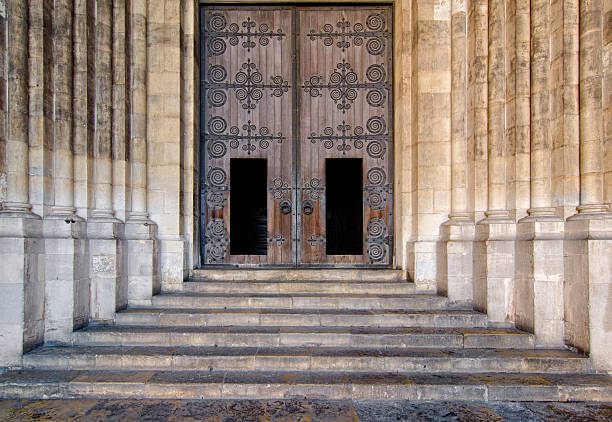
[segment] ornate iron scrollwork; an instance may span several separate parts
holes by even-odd
[[[366,124],[366,133],[362,126],[357,126],[351,131],[351,126],[344,121],[337,127],[337,131],[334,135],[334,130],[330,127],[325,127],[322,134],[318,135],[312,132],[308,139],[314,144],[320,141],[325,149],[332,149],[335,144],[337,149],[344,155],[354,147],[356,149],[362,149],[367,142],[366,151],[373,158],[380,158],[384,156],[386,149],[385,142],[390,142],[390,136],[386,130],[386,124],[383,117],[375,116],[369,118]]]
[[[276,243],[276,245],[280,247],[281,246],[286,242],[286,238],[283,235],[279,234],[277,235],[268,237],[268,243],[271,244]]]
[[[264,126],[259,129],[249,121],[242,126],[243,133],[237,126],[230,127],[229,132],[226,134],[227,124],[222,117],[216,116],[210,119],[207,125],[208,130],[205,136],[209,156],[214,159],[223,157],[227,151],[226,142],[233,149],[238,149],[242,142],[242,150],[247,152],[248,156],[258,147],[264,150],[268,148],[271,141],[280,144],[286,139],[281,132],[275,135],[270,133],[270,129]]]
[[[207,173],[207,179],[208,185],[218,187],[225,185],[227,179],[227,175],[224,169],[217,167],[210,167]]]
[[[272,194],[272,196],[275,200],[286,199],[290,198],[292,188],[290,187],[289,183],[285,181],[281,177],[271,179],[271,185],[268,189]]]
[[[217,218],[211,218],[208,223],[205,230],[205,254],[207,263],[219,263],[223,262],[227,254],[227,247],[229,240],[225,220]]]
[[[307,238],[307,242],[311,245],[309,246],[313,247],[320,244],[322,245],[326,243],[326,241],[325,237],[315,236],[313,233],[308,240]]]
[[[235,95],[242,107],[249,113],[256,108],[257,104],[263,97],[264,90],[271,90],[271,96],[276,97],[280,97],[289,90],[290,86],[288,82],[280,75],[271,76],[271,83],[263,83],[263,76],[254,63],[249,59],[241,65],[241,69],[234,75],[234,82],[226,82],[228,77],[227,72],[221,65],[211,65],[207,71],[207,80],[205,81],[206,97],[211,107],[221,107],[227,102],[227,95],[224,90],[232,89],[235,90]]]
[[[386,38],[390,37],[390,33],[386,29],[386,20],[384,15],[380,14],[371,14],[366,19],[366,27],[360,21],[353,25],[343,17],[336,23],[337,30],[330,24],[325,24],[318,32],[312,28],[307,35],[312,42],[322,38],[324,45],[328,47],[334,44],[344,52],[350,46],[352,41],[355,46],[361,46],[365,42],[368,53],[372,55],[382,55],[385,49]]]
[[[210,191],[206,193],[206,203],[208,207],[212,210],[216,210],[224,208],[226,204],[227,199],[225,194],[221,192],[214,191]]]
[[[368,244],[366,248],[366,255],[373,263],[384,261],[387,255],[387,250],[391,240],[387,233],[387,226],[385,220],[382,218],[371,218],[367,225],[367,236],[365,239],[366,244]]]
[[[310,181],[305,183],[302,189],[309,198],[313,200],[319,200],[323,194],[325,189],[322,185],[321,179],[317,178],[312,178]]]
[[[366,184],[363,189],[368,192],[367,194],[366,201],[369,207],[374,210],[379,210],[384,209],[387,201],[387,195],[391,190],[391,186],[385,184],[387,178],[385,170],[379,167],[371,167],[366,174]]]
[[[217,13],[211,13],[208,17],[204,33],[204,38],[206,39],[207,51],[208,56],[217,56],[223,54],[227,47],[226,38],[231,46],[236,46],[239,44],[248,51],[257,46],[255,40],[257,40],[261,46],[267,46],[271,39],[281,40],[285,35],[280,28],[275,31],[269,28],[267,23],[258,24],[249,17],[239,25],[235,23],[228,24],[224,15]]]
[[[336,69],[331,72],[328,83],[324,83],[324,77],[316,75],[312,76],[306,81],[302,87],[311,97],[317,97],[322,96],[322,89],[330,89],[330,98],[335,102],[338,109],[344,113],[351,108],[352,104],[358,96],[358,89],[368,89],[366,96],[366,100],[370,106],[376,107],[380,107],[384,105],[390,85],[386,80],[386,73],[383,66],[378,64],[372,65],[366,70],[366,78],[369,82],[360,82],[356,72],[352,69],[351,64],[342,59],[342,62],[336,65]]]

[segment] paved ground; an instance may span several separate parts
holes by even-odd
[[[597,421],[612,421],[612,404],[590,403],[556,403],[536,402],[518,403],[510,402],[488,403],[462,402],[428,402],[386,401],[381,402],[355,401],[309,400],[260,401],[252,400],[75,400],[0,400],[0,421],[187,421],[242,422],[271,421],[332,422],[356,421],[393,422],[401,421],[506,422],[524,422],[561,421],[574,422]]]

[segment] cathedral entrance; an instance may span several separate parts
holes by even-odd
[[[392,102],[392,12],[390,7],[248,7],[202,7],[201,12],[201,220],[202,228],[201,247],[203,264],[302,266],[389,266],[392,261],[393,137]]]

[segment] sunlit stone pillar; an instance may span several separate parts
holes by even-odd
[[[128,87],[130,124],[129,129],[130,173],[130,209],[125,227],[125,236],[127,241],[128,301],[130,305],[143,305],[150,304],[152,295],[159,292],[160,288],[158,243],[156,239],[157,227],[149,218],[147,211],[147,150],[146,146],[147,132],[146,128],[147,112],[147,30],[147,0],[131,0],[128,16],[129,33],[132,35],[128,42],[129,78]]]
[[[610,293],[612,289],[612,217],[604,200],[604,176],[602,96],[602,65],[602,23],[603,13],[601,0],[580,0],[580,181],[581,193],[578,214],[567,220],[564,248],[566,277],[565,300],[566,342],[590,354],[595,370],[612,371],[610,348],[612,342],[612,330],[610,326]]]
[[[516,227],[507,210],[506,184],[507,180],[506,161],[507,148],[506,133],[506,17],[504,0],[490,0],[488,4],[488,185],[488,208],[485,219],[480,221],[476,228],[476,240],[474,256],[475,270],[475,281],[474,304],[477,309],[487,312],[491,324],[498,325],[507,325],[512,323],[514,319],[513,289],[514,279],[514,244]]]
[[[73,47],[72,43],[73,25],[73,2],[69,0],[55,0],[51,6],[43,12],[51,15],[45,21],[51,22],[52,46],[44,62],[53,66],[46,72],[52,72],[53,112],[52,133],[48,134],[52,140],[53,149],[51,155],[53,166],[52,176],[53,204],[43,222],[43,232],[45,239],[45,281],[45,341],[62,342],[69,343],[73,329],[80,328],[88,322],[90,289],[87,259],[86,223],[75,214],[74,199],[73,155],[73,106],[72,102],[73,88]]]
[[[515,309],[517,326],[535,334],[537,345],[558,346],[563,345],[563,282],[564,278],[563,263],[563,237],[564,227],[563,220],[555,214],[555,210],[552,206],[552,130],[551,125],[552,115],[551,18],[551,6],[549,0],[531,0],[531,147],[530,151],[531,169],[531,190],[529,216],[519,221],[517,229],[516,260],[516,276]]]
[[[42,224],[40,218],[30,212],[29,196],[28,125],[28,0],[13,0],[6,3],[4,14],[0,16],[0,28],[6,36],[0,48],[4,66],[2,85],[6,126],[0,135],[0,141],[5,179],[1,181],[6,191],[0,213],[0,261],[2,265],[0,276],[0,367],[20,364],[23,353],[42,343],[44,334],[44,243],[42,239]]]
[[[471,303],[473,296],[473,243],[475,231],[472,214],[468,212],[468,196],[467,107],[467,0],[453,0],[451,7],[451,212],[448,220],[441,228],[441,240],[445,243],[443,255],[446,259],[446,266],[439,291],[447,296],[452,303]]]
[[[117,310],[127,305],[127,280],[125,276],[124,253],[122,240],[124,233],[123,223],[114,216],[112,205],[112,96],[113,89],[112,68],[112,24],[113,8],[112,2],[97,1],[95,13],[88,14],[95,29],[95,72],[94,86],[90,87],[95,95],[95,125],[93,163],[93,182],[94,208],[91,212],[87,227],[90,252],[91,299],[91,318],[95,320],[111,320]]]

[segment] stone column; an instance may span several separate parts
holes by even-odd
[[[603,13],[601,0],[580,0],[580,7],[580,118],[580,205],[577,209],[579,213],[591,214],[607,212],[608,208],[604,201],[604,164],[602,98],[602,21]]]
[[[83,217],[89,217],[89,212],[93,204],[91,192],[89,188],[91,183],[91,159],[93,143],[89,141],[93,139],[93,107],[89,100],[91,94],[92,100],[95,90],[89,85],[88,74],[88,63],[93,61],[95,49],[88,46],[95,45],[94,40],[88,38],[88,29],[96,23],[87,16],[93,13],[92,8],[87,5],[91,2],[78,1],[74,3],[73,60],[73,120],[74,188],[75,204],[78,214]],[[92,117],[89,121],[90,108]]]
[[[158,224],[158,237],[160,241],[160,271],[163,275],[162,289],[178,289],[188,274],[185,270],[185,247],[183,222],[180,214],[182,173],[181,166],[182,133],[181,128],[181,55],[181,0],[149,0],[147,4],[147,103],[146,107],[147,119],[147,210],[152,220]]]
[[[506,27],[505,0],[490,0],[488,4],[488,120],[488,208],[485,219],[479,222],[476,229],[476,241],[474,259],[475,282],[474,303],[477,309],[487,312],[491,324],[498,325],[510,325],[514,319],[513,292],[514,286],[514,243],[516,227],[507,209],[507,199],[506,184],[507,180],[506,161],[507,148],[506,135]]]
[[[564,247],[566,277],[565,292],[565,316],[566,342],[590,354],[595,370],[611,371],[610,345],[612,341],[612,331],[610,327],[610,293],[612,286],[612,216],[604,202],[603,170],[602,113],[602,2],[598,0],[591,1],[581,0],[580,5],[580,171],[581,193],[578,214],[567,219]]]
[[[524,216],[530,205],[530,131],[531,127],[530,104],[531,87],[530,60],[531,25],[530,14],[530,0],[516,0],[514,18],[514,45],[516,65],[514,67],[515,88],[514,109],[508,110],[508,114],[513,116],[514,122],[514,141],[515,145],[514,152],[514,207],[509,208],[515,210],[516,216]]]
[[[471,303],[473,298],[473,243],[475,231],[472,214],[468,212],[468,192],[467,115],[467,5],[465,0],[454,0],[451,5],[451,213],[447,222],[441,228],[441,240],[446,243],[443,255],[446,259],[445,277],[441,278],[442,282],[439,292],[446,295],[452,303]]]
[[[531,0],[531,9],[531,188],[529,216],[519,221],[517,229],[515,314],[517,327],[535,333],[537,345],[561,346],[563,342],[563,235],[564,227],[563,220],[555,214],[555,210],[552,206],[552,174],[551,170],[552,146],[551,119],[552,111],[551,21],[551,6],[549,0]]]
[[[602,13],[603,20],[602,25],[606,31],[603,37],[603,47],[602,56],[608,60],[604,60],[603,67],[603,89],[602,87],[603,126],[604,158],[604,196],[605,202],[608,206],[610,211],[612,211],[612,23],[612,2],[607,1],[603,3],[604,9]]]
[[[158,293],[160,288],[158,243],[156,239],[157,227],[149,218],[147,211],[147,93],[147,0],[131,0],[128,16],[129,33],[131,37],[128,41],[129,68],[128,91],[130,108],[129,143],[130,167],[130,209],[125,227],[128,258],[127,264],[128,278],[128,304],[133,305],[150,305],[152,295]]]
[[[72,97],[73,93],[73,57],[72,30],[73,2],[69,0],[55,0],[53,6],[44,12],[50,14],[52,41],[51,57],[44,62],[52,64],[52,68],[45,71],[52,72],[53,112],[52,152],[53,172],[53,204],[43,222],[43,232],[45,239],[45,322],[45,341],[70,343],[72,330],[85,325],[89,321],[90,291],[87,259],[86,223],[75,214],[74,202]]]
[[[124,246],[121,240],[124,234],[123,223],[115,217],[112,207],[112,92],[113,88],[112,67],[112,19],[113,13],[112,2],[98,1],[95,3],[96,11],[89,16],[95,19],[95,86],[91,87],[95,94],[95,119],[93,177],[94,208],[91,212],[87,225],[90,253],[91,299],[91,318],[95,320],[111,320],[117,310],[127,305],[127,282],[123,260]]]
[[[444,260],[440,250],[444,245],[440,240],[440,226],[446,220],[450,210],[450,184],[451,174],[450,161],[451,127],[451,68],[450,64],[451,44],[451,2],[441,2],[435,6],[431,1],[417,1],[416,28],[416,54],[418,58],[415,63],[416,93],[415,98],[416,132],[413,174],[416,188],[415,212],[416,236],[408,245],[411,275],[419,290],[435,291],[442,277],[439,273],[439,263]]]
[[[40,218],[30,212],[29,196],[28,123],[28,0],[14,0],[6,3],[5,15],[0,18],[3,32],[7,35],[4,45],[0,46],[6,74],[5,88],[6,120],[5,130],[0,135],[0,142],[6,179],[4,180],[6,191],[0,213],[0,261],[3,265],[0,281],[0,366],[20,365],[22,354],[43,342],[44,332],[44,280],[43,265],[44,244],[41,239],[42,225]]]

